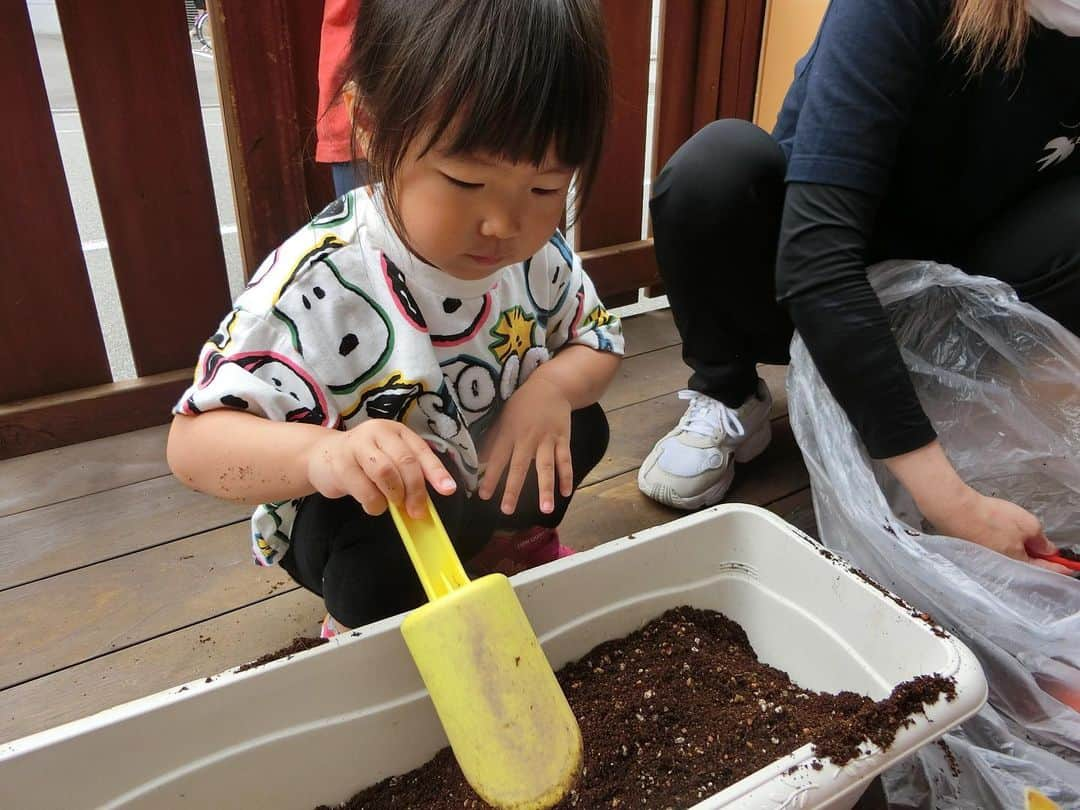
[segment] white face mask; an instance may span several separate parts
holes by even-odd
[[[1080,37],[1080,0],[1027,0],[1027,5],[1030,16],[1045,27],[1059,31],[1070,37]]]

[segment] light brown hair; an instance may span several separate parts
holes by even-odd
[[[1031,25],[1026,0],[954,0],[954,6],[946,34],[954,50],[969,61],[969,70],[974,75],[981,73],[989,66],[996,62],[1007,71],[1020,67]]]

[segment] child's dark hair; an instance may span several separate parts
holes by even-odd
[[[540,164],[552,145],[560,162],[579,171],[575,189],[579,211],[597,171],[610,104],[609,65],[599,0],[363,0],[342,79],[355,85],[353,141],[355,155],[360,129],[367,138],[364,149],[373,182],[385,182],[389,215],[400,225],[391,179],[416,137],[428,137],[421,151],[425,153],[450,132],[454,139],[446,145],[451,154],[486,152],[512,161]]]

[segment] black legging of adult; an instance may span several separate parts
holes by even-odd
[[[820,185],[785,183],[786,157],[771,135],[743,120],[720,120],[699,131],[674,154],[656,180],[650,205],[657,258],[683,344],[683,358],[692,371],[689,387],[736,408],[755,392],[757,363],[786,363],[793,330],[797,325],[829,387],[854,423],[873,457],[885,458],[914,450],[935,438],[916,398],[882,308],[867,280],[866,266],[887,259],[926,259],[950,263],[969,273],[997,278],[1011,285],[1021,297],[1076,333],[1080,333],[1080,173],[1056,181],[1015,202],[975,234],[962,234],[926,253],[925,239],[913,239],[910,248],[893,236],[888,245],[875,238],[875,208],[861,192]]]

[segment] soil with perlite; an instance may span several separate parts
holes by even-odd
[[[556,674],[581,727],[585,748],[585,769],[575,789],[558,808],[688,808],[809,742],[815,746],[816,770],[826,758],[841,766],[866,750],[868,741],[887,749],[898,730],[927,704],[955,698],[954,681],[937,676],[922,676],[898,686],[888,698],[877,702],[852,692],[821,693],[797,687],[786,673],[759,662],[742,628],[719,613],[684,607],[671,610],[625,638],[606,642]],[[338,807],[342,810],[380,810],[384,808],[482,808],[487,806],[467,785],[449,749],[445,749],[426,765],[368,788]]]

